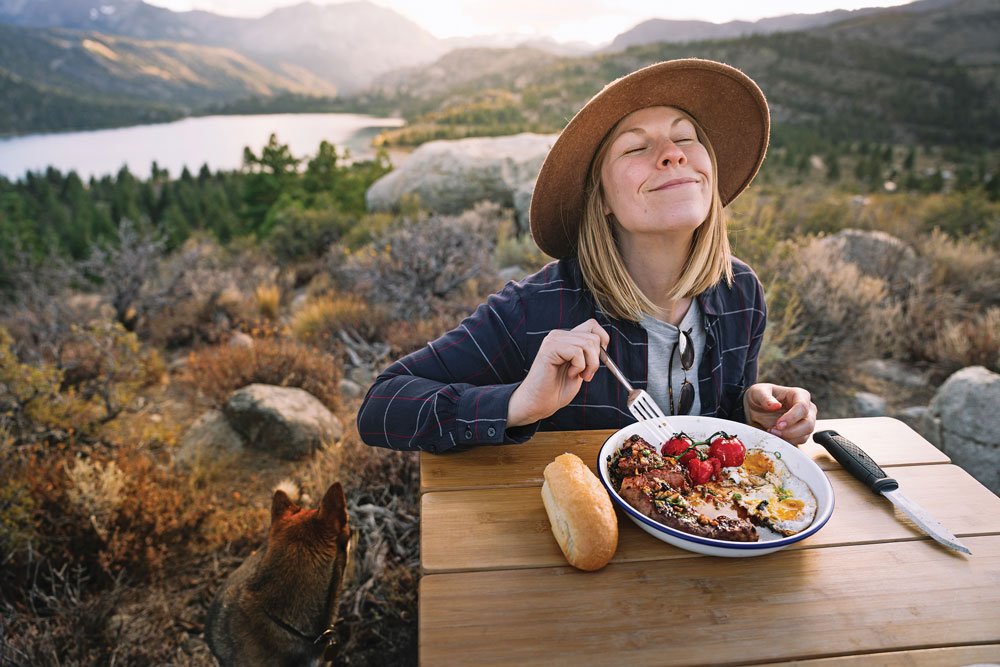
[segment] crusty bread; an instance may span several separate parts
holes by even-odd
[[[596,570],[602,568],[613,556],[617,548],[618,534],[617,518],[610,497],[598,479],[577,455],[567,453],[559,456],[545,467],[542,494],[543,502],[550,521],[552,531],[569,564],[583,570]]]

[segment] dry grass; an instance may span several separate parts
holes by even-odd
[[[265,318],[273,321],[277,319],[281,300],[281,291],[279,286],[275,284],[260,285],[255,289],[254,294],[258,313]]]
[[[929,235],[917,239],[917,248],[929,271],[932,284],[961,297],[971,303],[986,305],[1000,305],[1000,251],[970,239],[952,239],[939,230],[935,230]]]
[[[355,334],[366,340],[375,340],[386,328],[390,321],[386,308],[373,305],[355,296],[339,294],[316,297],[304,305],[294,316],[291,325],[294,335],[302,341],[329,346],[330,342],[336,340],[337,332],[345,330]]]

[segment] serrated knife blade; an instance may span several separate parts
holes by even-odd
[[[971,555],[971,551],[937,521],[925,510],[900,492],[898,482],[887,475],[874,461],[870,456],[854,443],[833,430],[828,430],[815,433],[812,438],[829,451],[832,456],[849,472],[875,493],[884,496],[905,514],[923,531],[939,543],[953,550]]]

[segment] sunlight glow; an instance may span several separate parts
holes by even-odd
[[[750,3],[741,0],[708,0],[669,7],[661,0],[511,0],[501,3],[484,0],[370,0],[376,4],[397,11],[439,38],[494,34],[519,34],[532,37],[550,37],[560,42],[581,41],[597,44],[609,42],[617,35],[648,19],[699,20],[720,23],[736,20],[750,21],[790,14],[809,14],[841,9],[849,10],[873,6],[886,7],[906,4],[909,0],[766,0]],[[153,4],[178,11],[199,9],[232,16],[262,16],[277,8],[296,4],[302,0],[148,0]],[[336,0],[313,0],[321,4],[337,4]]]

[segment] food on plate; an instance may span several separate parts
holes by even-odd
[[[702,442],[684,433],[674,434],[658,451],[639,435],[632,435],[608,460],[611,485],[625,501],[643,515],[672,528],[697,536],[732,541],[753,542],[796,534],[808,527],[816,516],[817,503],[809,487],[792,473],[780,459],[780,454],[757,448],[748,450],[738,438],[719,431]]]
[[[788,536],[796,534],[810,526],[817,513],[817,501],[808,486],[799,478],[790,472],[779,456],[761,449],[754,449],[749,451],[742,467],[732,469],[725,487],[736,504],[746,509],[750,516],[782,535]]]
[[[568,562],[575,567],[584,570],[597,570],[606,565],[616,551],[618,539],[617,518],[609,495],[595,475],[577,455],[566,453],[555,458],[544,470],[544,481],[541,493],[553,534]]]

